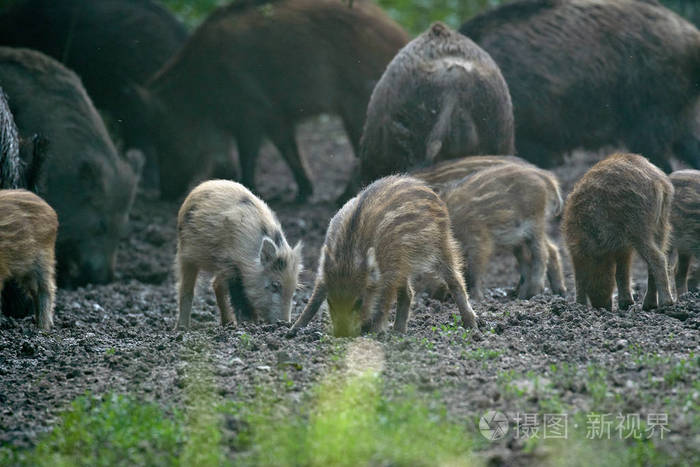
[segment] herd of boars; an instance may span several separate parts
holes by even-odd
[[[197,273],[209,272],[224,326],[245,319],[289,321],[302,266],[300,242],[291,247],[274,212],[255,193],[256,157],[265,138],[273,142],[294,176],[299,203],[313,193],[312,177],[294,136],[296,124],[322,112],[340,116],[358,161],[326,233],[311,299],[291,330],[306,326],[326,301],[336,336],[384,330],[396,302],[395,330],[405,333],[417,278],[432,277],[449,291],[458,306],[464,327],[479,329],[471,301],[484,297],[484,272],[495,250],[511,249],[520,275],[515,294],[523,300],[546,291],[566,295],[560,252],[547,233],[549,223],[562,213],[562,234],[574,268],[577,303],[610,309],[616,284],[620,309],[632,306],[630,267],[633,250],[648,264],[648,286],[642,307],[666,306],[687,290],[691,263],[700,251],[700,30],[654,0],[517,0],[476,15],[457,31],[437,22],[413,40],[371,0],[237,0],[215,10],[189,37],[183,25],[154,0],[17,0],[0,11],[0,285],[4,307],[25,307],[34,312],[39,328],[52,326],[55,283],[68,287],[112,281],[118,242],[126,233],[130,209],[139,183],[158,188],[163,199],[179,199],[198,181],[212,177],[189,192],[178,213],[176,266],[179,303],[178,328],[188,328]],[[597,149],[610,146],[625,148],[591,167],[566,198],[550,168],[574,148]],[[692,168],[671,173],[671,157]],[[232,156],[229,140],[237,142],[238,164]]]

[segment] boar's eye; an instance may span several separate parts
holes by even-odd
[[[272,281],[269,286],[269,290],[274,293],[279,293],[281,290],[281,285],[279,282],[275,281]]]

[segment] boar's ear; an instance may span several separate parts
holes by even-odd
[[[277,256],[277,247],[269,236],[264,236],[261,245],[259,253],[259,259],[262,265],[266,267],[272,263],[276,258]]]
[[[369,276],[369,280],[372,284],[376,284],[380,279],[380,272],[379,267],[377,263],[375,251],[374,247],[370,247],[367,252],[367,265]]]
[[[302,253],[303,245],[301,241],[298,241],[295,246],[294,246],[292,251],[295,257],[299,258],[298,265],[298,269],[300,272],[303,268],[302,257]]]

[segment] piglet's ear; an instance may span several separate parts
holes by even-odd
[[[376,284],[380,279],[380,272],[376,257],[375,251],[374,247],[370,247],[367,252],[367,264],[370,282]]]
[[[261,263],[264,267],[271,265],[277,256],[277,247],[269,236],[264,236],[261,245],[259,254],[259,258]]]

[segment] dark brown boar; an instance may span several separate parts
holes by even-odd
[[[461,258],[458,245],[451,232],[449,215],[443,201],[423,182],[408,176],[391,176],[377,180],[345,204],[331,220],[321,252],[318,271],[313,292],[308,304],[293,326],[293,331],[305,326],[317,312],[323,302],[327,300],[335,336],[347,336],[369,331],[376,332],[382,330],[387,324],[391,306],[398,302],[394,330],[405,333],[413,295],[412,281],[416,275],[433,273],[446,282],[459,307],[464,327],[477,328],[476,317],[469,302],[461,273]]]
[[[541,166],[549,166],[561,160],[562,153],[578,148],[596,149],[610,145],[620,145],[632,152],[643,154],[666,172],[672,171],[668,157],[676,141],[687,137],[693,108],[700,91],[696,84],[700,79],[700,32],[691,24],[669,10],[653,3],[636,0],[601,1],[597,0],[524,0],[506,4],[477,16],[464,24],[459,30],[486,50],[499,65],[508,83],[514,107],[518,155]],[[682,150],[676,154],[696,168],[700,167],[700,147],[686,140],[676,147]]]
[[[35,49],[49,55],[77,73],[96,106],[111,116],[127,147],[143,147],[148,145],[148,135],[140,125],[141,120],[137,114],[140,110],[139,101],[133,101],[127,91],[133,83],[143,83],[159,69],[185,42],[187,34],[183,25],[165,8],[156,1],[145,0],[19,0],[0,11],[0,45]]]
[[[671,173],[670,180],[674,187],[674,195],[671,213],[671,224],[672,228],[671,243],[672,250],[678,252],[678,262],[675,277],[676,292],[679,296],[688,291],[688,275],[693,258],[700,259],[700,170],[682,170]]]
[[[390,63],[372,94],[367,111],[367,116],[360,145],[360,175],[362,183],[368,183],[379,177],[413,168],[429,165],[442,160],[481,154],[514,154],[513,125],[513,113],[508,88],[495,62],[478,45],[441,23],[435,23],[429,29],[405,46]]]
[[[618,305],[620,309],[625,309],[634,304],[630,287],[630,270],[632,254],[635,249],[648,265],[648,288],[644,300],[643,309],[657,307],[657,286],[658,290],[658,302],[663,306],[674,303],[669,281],[665,254],[669,237],[671,206],[674,188],[667,176],[641,155],[615,153],[592,167],[576,184],[566,200],[562,228],[574,268],[577,302],[586,305],[588,299],[593,307],[612,309],[612,294],[616,281],[618,290]]]
[[[47,331],[53,324],[53,314],[55,287],[54,270],[54,250],[58,226],[58,220],[55,211],[44,201],[36,195],[25,190],[0,190],[0,293],[2,292],[4,283],[7,279],[15,279],[31,297],[37,326]]]
[[[126,227],[128,215],[135,191],[140,162],[137,157],[123,158],[118,155],[103,123],[77,76],[54,60],[36,51],[0,47],[0,79],[21,137],[26,138],[39,131],[49,142],[45,160],[45,173],[37,191],[57,212],[62,222],[56,245],[57,263],[59,283],[70,287],[90,282],[104,283],[112,279],[117,244]]]
[[[517,292],[520,298],[526,299],[544,291],[545,274],[548,276],[552,292],[563,296],[566,291],[558,249],[546,233],[548,220],[562,211],[563,203],[558,182],[551,172],[518,163],[503,163],[479,171],[470,176],[444,186],[441,196],[447,205],[455,236],[460,243],[465,257],[467,286],[470,293],[477,301],[483,299],[483,286],[482,279],[491,256],[498,247],[512,250],[517,260],[521,278]]]
[[[143,115],[153,124],[161,170],[161,195],[172,199],[183,193],[195,175],[208,165],[207,155],[198,152],[197,147],[204,131],[215,129],[234,136],[237,142],[243,184],[254,191],[256,158],[263,139],[268,138],[274,143],[293,173],[301,200],[313,192],[307,167],[298,150],[294,132],[296,124],[306,118],[322,113],[340,114],[353,146],[357,147],[371,90],[391,58],[407,41],[407,35],[376,6],[368,1],[358,1],[351,9],[336,0],[280,0],[276,1],[244,0],[219,8],[196,30],[180,52],[151,79],[146,90],[140,90],[148,111]]]

